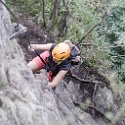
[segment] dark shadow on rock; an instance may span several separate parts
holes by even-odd
[[[2,107],[3,103],[1,99],[0,100],[0,107]]]

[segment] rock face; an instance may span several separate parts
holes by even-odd
[[[109,111],[109,107],[113,107],[113,97],[112,93],[109,89],[105,88],[100,88],[98,87],[97,91],[93,95],[93,102],[85,100],[85,96],[87,92],[87,87],[83,92],[77,80],[75,83],[70,79],[62,81],[57,87],[54,92],[48,85],[48,81],[45,74],[43,69],[39,75],[33,75],[31,71],[27,66],[23,53],[19,45],[16,40],[11,40],[9,39],[12,34],[10,17],[8,12],[4,6],[0,3],[0,48],[0,97],[1,101],[2,101],[0,109],[0,125],[106,125],[110,122],[104,116],[100,116],[95,118],[96,115],[95,110],[97,110],[98,114],[105,115],[105,111]],[[91,105],[94,101],[95,105],[93,106]],[[83,107],[83,99],[85,103]],[[87,106],[89,108],[83,108]],[[94,106],[97,105],[96,109]],[[94,112],[94,115],[91,113]]]

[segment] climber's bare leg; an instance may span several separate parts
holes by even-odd
[[[40,69],[37,64],[33,61],[31,61],[28,63],[28,67],[33,71],[31,72],[35,73],[40,70]]]

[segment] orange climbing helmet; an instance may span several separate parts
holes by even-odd
[[[70,51],[71,51],[70,47],[67,43],[63,42],[62,42],[58,44],[57,44],[52,51],[52,55],[54,59],[58,60],[58,61],[67,59],[70,55]]]

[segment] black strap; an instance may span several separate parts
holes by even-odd
[[[16,23],[17,21],[17,26],[16,27],[20,26],[19,25],[19,23],[17,17],[15,15],[5,3],[1,0],[0,1],[4,6],[5,6],[7,10],[11,13],[15,20]]]
[[[54,49],[57,44],[55,43],[53,43],[49,51],[52,53],[53,48]]]
[[[53,70],[51,69],[50,65],[46,64],[46,63],[40,55],[35,49],[34,52],[38,55],[36,56],[40,56],[39,57],[44,64],[44,69],[48,70],[46,71],[48,72]]]

